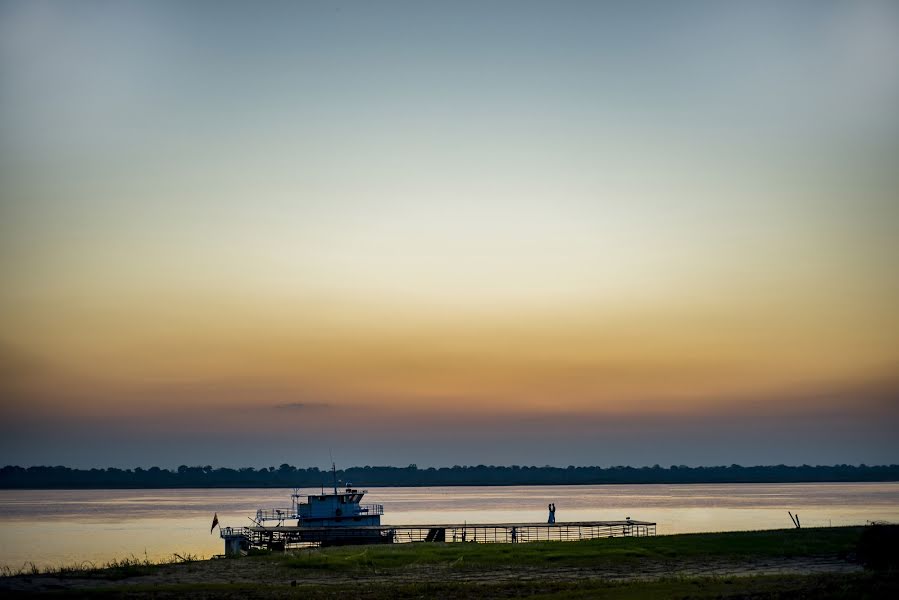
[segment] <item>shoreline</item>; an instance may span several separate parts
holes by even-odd
[[[197,489],[314,488],[324,485],[329,487],[335,481],[361,481],[371,487],[445,487],[591,485],[774,484],[899,483],[899,465],[823,465],[687,466],[572,466],[564,467],[542,466],[464,466],[420,468],[413,464],[407,467],[379,466],[347,467],[330,473],[314,467],[300,468],[284,463],[277,469],[273,466],[261,469],[182,465],[173,470],[150,467],[87,469],[58,466],[40,466],[24,467],[9,465],[0,468],[0,489],[58,490],[63,489]]]
[[[619,485],[623,486],[682,485],[686,486],[701,485],[767,485],[868,484],[899,483],[899,478],[894,479],[838,480],[766,481],[699,481],[677,482],[596,482],[560,483],[445,483],[399,484],[367,484],[370,489],[389,488],[448,488],[495,487],[499,488],[522,487],[567,487],[612,486]],[[186,490],[195,489],[199,490],[256,489],[318,489],[320,485],[305,485],[299,486],[278,483],[267,485],[181,485],[135,486],[128,485],[108,486],[81,486],[9,487],[0,486],[0,491],[77,491],[130,490]]]
[[[861,562],[860,543],[867,527],[837,527],[675,535],[633,538],[609,538],[571,542],[539,542],[514,544],[428,543],[303,549],[284,553],[264,553],[232,559],[192,560],[192,556],[167,564],[133,561],[95,569],[62,568],[45,573],[0,577],[0,591],[16,594],[76,593],[80,595],[107,594],[129,597],[200,593],[205,597],[245,597],[261,591],[268,595],[288,595],[301,592],[312,597],[328,597],[337,590],[374,598],[413,596],[429,585],[446,597],[496,597],[513,590],[519,597],[536,594],[563,597],[580,590],[621,592],[643,587],[680,585],[689,580],[700,591],[705,588],[719,596],[721,584],[733,591],[761,586],[780,593],[815,589],[823,580],[861,586],[897,586],[896,571],[884,576],[867,571]]]

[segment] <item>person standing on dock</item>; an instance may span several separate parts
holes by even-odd
[[[555,514],[556,508],[553,502],[548,505],[549,514],[548,521],[549,524],[554,524],[555,522]]]

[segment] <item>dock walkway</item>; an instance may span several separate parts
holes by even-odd
[[[288,548],[323,545],[376,544],[392,543],[435,542],[519,543],[539,541],[571,541],[610,537],[651,536],[656,534],[656,522],[625,520],[621,521],[587,521],[547,523],[443,524],[422,524],[332,527],[300,527],[292,526],[221,528],[221,537],[225,539],[226,554],[233,554],[239,550],[260,549],[283,550]]]

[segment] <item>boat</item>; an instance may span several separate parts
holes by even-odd
[[[368,490],[354,489],[351,484],[338,488],[336,466],[332,464],[332,488],[327,494],[323,486],[319,494],[301,494],[299,489],[294,489],[289,508],[258,509],[251,527],[220,527],[220,535],[225,541],[225,556],[238,556],[255,551],[281,551],[295,547],[428,542],[444,543],[461,542],[494,543],[520,543],[534,541],[569,541],[608,537],[655,535],[656,523],[626,519],[622,521],[589,521],[555,522],[555,504],[550,505],[550,520],[545,523],[522,522],[508,523],[459,523],[382,525],[383,505],[361,503]],[[213,527],[219,522],[215,516]]]
[[[393,543],[394,531],[380,527],[384,509],[382,504],[363,504],[362,499],[368,491],[356,489],[348,482],[344,488],[338,489],[336,466],[332,464],[333,490],[327,494],[323,488],[320,494],[304,495],[296,488],[291,495],[291,506],[287,508],[258,509],[254,521],[255,527],[247,528],[222,527],[219,534],[225,539],[226,555],[248,550],[250,538],[267,540],[265,546],[273,550],[283,550],[287,537],[283,535],[289,530],[291,543],[324,546]],[[246,535],[248,530],[252,532],[251,536]]]

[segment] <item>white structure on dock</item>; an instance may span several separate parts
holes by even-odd
[[[302,496],[296,489],[291,496],[291,508],[258,510],[252,527],[222,527],[219,534],[225,541],[225,555],[235,556],[253,548],[275,550],[283,550],[289,547],[320,545],[324,546],[413,542],[451,542],[518,543],[534,541],[568,541],[607,537],[621,537],[655,535],[656,523],[630,520],[574,522],[526,523],[398,525],[381,525],[380,519],[383,514],[383,504],[360,504],[367,491],[354,489],[348,483],[344,491],[338,491],[335,468],[332,464],[333,492]]]

